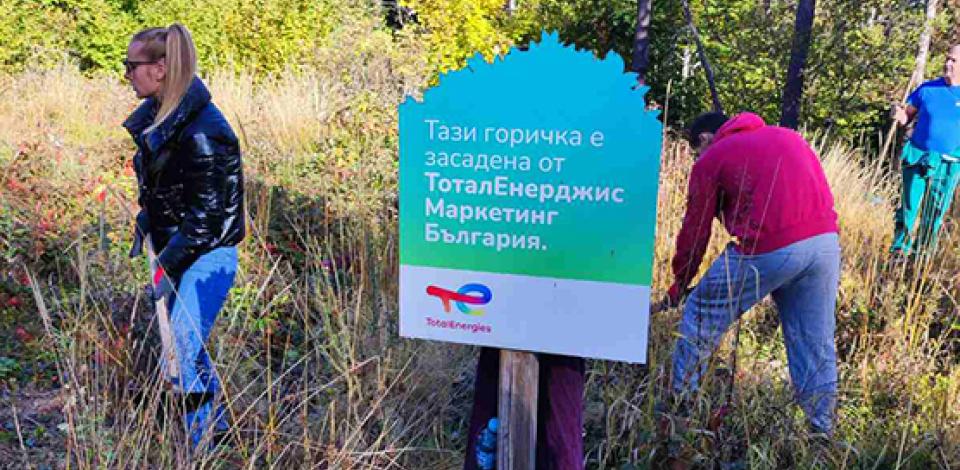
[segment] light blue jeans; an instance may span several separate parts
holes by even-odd
[[[784,337],[791,379],[797,401],[805,412],[813,429],[819,432],[832,433],[837,391],[837,361],[834,337],[835,329],[835,312],[840,270],[840,251],[837,233],[831,233],[808,238],[772,252],[758,255],[743,255],[731,244],[712,265],[686,301],[673,358],[672,386],[676,394],[690,394],[698,388],[701,375],[705,373],[707,362],[719,344],[723,335],[740,315],[771,293],[778,309]]]
[[[210,429],[226,430],[225,408],[220,404],[214,411],[214,397],[218,394],[220,384],[205,345],[221,309],[234,282],[238,264],[237,247],[221,247],[203,255],[184,272],[180,279],[171,304],[171,327],[174,337],[180,376],[171,380],[176,388],[193,400],[186,400],[185,426],[195,449]]]

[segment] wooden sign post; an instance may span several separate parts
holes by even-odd
[[[498,404],[499,426],[497,448],[497,468],[505,470],[535,470],[539,368],[538,360],[533,353],[509,350],[500,350],[500,378]]]

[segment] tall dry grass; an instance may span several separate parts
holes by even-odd
[[[224,398],[233,426],[228,445],[199,458],[201,468],[455,468],[460,465],[472,392],[473,348],[401,339],[397,336],[396,104],[426,83],[415,47],[361,25],[336,37],[326,55],[327,68],[264,78],[213,73],[206,77],[216,100],[241,135],[245,149],[250,235],[241,247],[241,270],[209,345],[224,384]],[[837,200],[844,252],[837,339],[842,361],[838,443],[828,448],[810,441],[790,394],[783,346],[772,305],[764,303],[745,315],[735,351],[732,338],[724,344],[689,428],[664,440],[656,437],[652,407],[660,399],[678,311],[654,317],[648,367],[590,360],[586,401],[586,460],[589,468],[640,468],[659,465],[668,454],[708,468],[716,462],[740,462],[752,468],[954,468],[960,464],[960,361],[957,305],[960,241],[952,221],[940,255],[914,270],[885,268],[897,182],[874,158],[845,145],[816,140]],[[55,358],[65,425],[50,438],[63,440],[68,468],[171,468],[188,466],[188,447],[175,422],[155,414],[163,397],[155,380],[155,340],[142,290],[147,275],[142,261],[126,258],[134,184],[127,165],[133,149],[119,124],[136,103],[126,86],[110,78],[85,78],[67,66],[0,79],[0,264],[4,290],[33,293],[18,319],[36,318],[37,346]],[[655,264],[655,291],[662,291],[670,279],[668,263],[684,206],[684,189],[691,158],[684,144],[668,138],[663,156]],[[707,424],[712,410],[726,404],[730,377],[734,380],[731,414],[717,430]],[[718,227],[707,258],[717,255],[726,238]]]

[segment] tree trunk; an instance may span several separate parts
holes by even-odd
[[[937,5],[938,0],[927,0],[926,7],[926,19],[924,29],[920,37],[914,70],[902,96],[901,103],[905,102],[914,88],[922,83],[924,79],[926,64],[932,35],[933,23],[936,18]],[[883,158],[890,151],[896,137],[897,123],[893,122],[884,140],[879,158]],[[891,156],[895,167],[899,160],[898,156],[895,151]]]
[[[957,12],[960,12],[960,0],[951,0],[947,2],[946,10],[954,12],[954,15],[952,25],[950,39],[951,37],[951,45],[960,44],[960,23]]]
[[[803,87],[805,76],[806,61],[810,45],[816,6],[816,0],[799,0],[797,8],[794,37],[791,52],[791,58],[782,95],[782,102],[780,126],[796,129],[799,123],[800,104],[803,93]]]
[[[651,8],[652,0],[638,0],[638,6],[637,23],[634,38],[631,65],[632,70],[638,74],[638,84],[642,85],[646,84],[646,77],[649,66],[649,40],[650,42],[649,30],[651,18]]]
[[[924,79],[925,72],[931,39],[933,26],[937,13],[937,6],[938,0],[927,0],[926,5],[926,19],[924,29],[920,38],[918,52],[917,52],[915,69],[912,78],[912,85],[920,85]]]
[[[683,0],[682,4],[686,20],[693,36],[696,44],[698,55],[705,72],[711,94],[713,105],[713,111],[722,113],[723,109],[716,89],[714,73],[708,59],[698,31],[693,21],[692,13],[690,9],[688,0]]]
[[[516,9],[516,0],[507,0],[504,7],[508,15],[513,15]]]

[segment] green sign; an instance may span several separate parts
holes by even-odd
[[[489,64],[477,56],[465,69],[441,76],[439,85],[425,92],[422,103],[409,98],[400,108],[401,333],[408,336],[639,361],[644,354],[611,354],[565,345],[563,339],[517,343],[507,331],[559,316],[599,318],[612,308],[620,311],[609,320],[631,322],[610,327],[642,330],[642,344],[621,344],[622,349],[646,349],[646,320],[651,277],[662,128],[654,112],[645,110],[644,89],[635,89],[636,75],[624,72],[623,61],[613,53],[603,60],[559,43],[556,35],[545,34],[541,42]],[[563,297],[576,304],[547,307],[551,300]],[[572,321],[570,335],[578,335],[579,321]],[[610,342],[610,336],[592,340]]]

